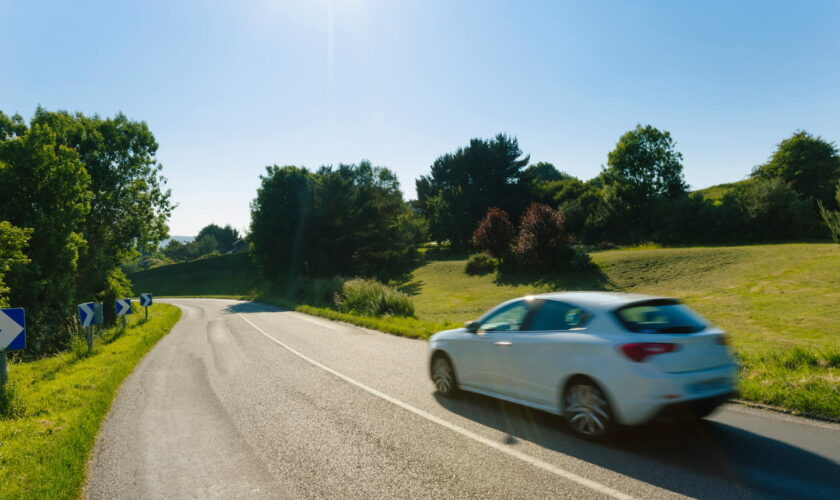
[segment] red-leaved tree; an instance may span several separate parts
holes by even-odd
[[[485,216],[478,224],[472,236],[472,243],[478,249],[486,251],[496,258],[501,259],[510,249],[515,233],[514,227],[507,212],[495,207],[490,207]]]
[[[568,260],[570,252],[568,248],[572,241],[571,236],[565,232],[565,218],[562,212],[543,204],[531,203],[524,212],[520,220],[519,231],[514,246],[514,251],[522,263],[529,265],[554,266],[568,264],[562,260]]]

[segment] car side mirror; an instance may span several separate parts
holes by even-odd
[[[465,326],[466,330],[473,333],[477,331],[478,327],[480,326],[478,322],[478,321],[473,320],[475,321],[472,321],[466,322],[464,326]]]

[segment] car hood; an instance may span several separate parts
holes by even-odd
[[[461,328],[457,328],[438,332],[431,336],[429,340],[434,342],[435,341],[446,340],[454,337],[457,335],[462,334],[467,332],[466,328],[462,327]]]

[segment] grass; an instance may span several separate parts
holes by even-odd
[[[522,274],[467,275],[464,271],[468,256],[428,251],[427,260],[400,289],[412,296],[416,318],[357,316],[285,300],[279,295],[264,292],[239,296],[277,304],[304,312],[404,336],[427,338],[431,333],[470,321],[501,301],[526,294],[560,290],[601,290],[622,291],[679,297],[728,333],[731,345],[743,363],[741,390],[744,399],[780,406],[796,412],[840,419],[840,369],[836,362],[840,348],[840,245],[815,243],[790,244],[719,247],[659,248],[654,245],[592,253],[592,257],[601,272],[571,274],[557,277]],[[217,280],[218,288],[212,288],[207,280],[179,284],[187,295],[237,294],[236,283],[248,281],[242,277],[228,281]],[[148,280],[146,289],[156,293],[172,275],[185,282],[192,281],[175,265],[147,271],[160,273],[160,287]],[[231,261],[217,261],[217,265],[229,265]],[[231,268],[219,272],[229,276]],[[143,281],[133,274],[136,284]]]
[[[268,287],[269,283],[260,276],[247,253],[239,253],[198,260],[187,263],[165,266],[129,274],[135,291],[139,293],[151,292],[158,296],[185,296],[208,295],[253,296],[260,293]]]
[[[73,351],[31,362],[9,365],[11,402],[0,417],[0,497],[30,499],[79,498],[85,478],[86,466],[98,431],[122,382],[132,371],[143,356],[180,319],[180,310],[171,305],[157,304],[151,308],[148,321],[144,321],[142,313],[131,316],[124,332],[117,328],[106,330],[95,341],[93,350],[89,355],[83,339],[74,342]]]
[[[703,189],[692,192],[702,195],[704,199],[710,200],[716,204],[720,204],[722,201],[724,196],[735,189],[739,186],[743,185],[749,181],[749,179],[745,179],[745,180],[711,186]]]

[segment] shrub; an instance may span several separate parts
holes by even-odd
[[[470,256],[465,267],[465,273],[472,275],[484,275],[492,272],[497,268],[498,262],[497,260],[487,253],[478,253]]]
[[[820,213],[832,236],[832,238],[835,242],[840,243],[840,211],[828,210],[820,200],[818,203]],[[840,207],[840,184],[838,184],[836,192],[836,198],[838,207]]]
[[[572,239],[565,231],[563,213],[544,204],[531,203],[520,219],[520,229],[514,247],[514,252],[525,265],[536,266],[564,267],[571,259],[573,253],[568,250]]]
[[[340,292],[336,293],[335,298],[336,305],[340,311],[367,316],[375,316],[388,315],[414,317],[414,307],[410,297],[406,294],[372,279],[356,278],[344,283]]]
[[[588,253],[583,248],[573,247],[572,250],[573,253],[569,263],[569,268],[573,271],[583,272],[597,269],[597,265],[592,260]]]
[[[515,230],[506,211],[490,206],[485,216],[478,224],[472,236],[472,243],[477,249],[485,251],[493,257],[500,259],[504,257],[510,250],[511,244],[515,235]]]

